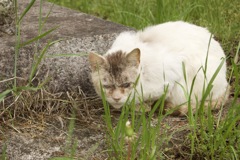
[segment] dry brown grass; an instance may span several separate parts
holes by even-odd
[[[19,126],[21,124],[19,123],[26,124],[24,123],[35,124],[33,123],[43,125],[41,122],[45,122],[54,117],[59,121],[59,119],[65,119],[65,117],[70,117],[72,113],[73,109],[77,112],[79,122],[80,121],[90,121],[98,116],[98,115],[103,113],[103,109],[101,106],[101,99],[98,97],[86,97],[83,92],[79,88],[79,92],[66,92],[52,93],[43,88],[37,91],[22,91],[16,95],[17,94],[12,93],[11,95],[6,97],[0,104],[0,122],[5,125],[14,129],[12,123],[17,122]]]

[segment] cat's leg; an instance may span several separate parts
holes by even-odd
[[[188,105],[187,105],[185,93],[183,88],[181,87],[184,85],[180,85],[181,83],[183,84],[185,83],[180,81],[179,83],[174,84],[174,86],[169,91],[167,95],[167,99],[166,97],[165,102],[164,108],[165,106],[165,112],[166,112],[171,109],[172,113],[171,115],[176,116],[183,116],[187,113],[188,109]]]
[[[151,103],[149,102],[144,102],[141,104],[136,104],[135,107],[135,111],[140,112],[147,112],[151,111]]]
[[[171,102],[169,101],[165,101],[165,106],[164,104],[165,110],[166,113],[168,110],[172,110],[174,111],[170,114],[173,116],[186,116],[186,115],[188,111],[188,105],[185,104],[180,106],[175,105]]]
[[[228,86],[226,90],[221,96],[216,99],[212,100],[209,100],[205,101],[205,105],[206,107],[208,106],[212,106],[210,107],[214,110],[215,109],[219,109],[223,106],[221,105],[224,105],[228,99],[230,90],[230,86]]]
[[[229,93],[229,89],[227,89],[226,93],[224,92],[221,96],[216,99],[210,100],[206,100],[204,103],[204,108],[206,108],[210,106],[212,110],[219,109],[225,104],[228,98]],[[165,109],[167,110],[176,108],[176,110],[170,115],[177,116],[186,116],[188,112],[188,104],[184,104],[179,106],[180,105],[175,105],[170,101],[172,100],[166,100],[165,105]],[[195,113],[196,111],[196,103],[192,103],[190,104],[192,111],[192,113]],[[198,106],[200,103],[199,101]]]

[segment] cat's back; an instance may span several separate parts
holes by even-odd
[[[107,54],[111,54],[115,52],[120,50],[125,52],[129,52],[133,49],[138,47],[137,46],[139,45],[139,40],[136,35],[136,32],[134,31],[125,31],[121,33],[116,37],[116,38],[110,49],[107,52]]]
[[[145,28],[143,31],[139,31],[137,34],[139,40],[146,43],[157,43],[172,44],[177,45],[179,42],[182,46],[183,43],[188,44],[199,41],[204,42],[208,42],[210,38],[211,35],[209,31],[205,28],[194,25],[186,22],[181,21],[177,21],[175,22],[169,22]]]
[[[190,56],[193,54],[205,59],[209,49],[210,56],[221,57],[225,57],[224,53],[219,43],[215,40],[211,34],[206,28],[202,27],[196,25],[181,21],[177,21],[175,22],[169,22],[153,26],[148,27],[143,30],[138,32],[137,35],[138,38],[142,43],[149,44],[149,46],[154,46],[165,47],[169,52],[177,54],[182,54]]]
[[[137,32],[131,31],[123,32],[118,36],[110,49],[107,53],[111,53],[114,51],[121,50],[128,53],[135,48],[140,48],[143,54],[147,54],[147,55],[156,53],[157,50],[159,54],[164,52],[171,53],[176,55],[185,54],[182,56],[191,56],[192,54],[197,55],[205,59],[208,49],[211,56],[224,57],[224,53],[219,43],[213,39],[212,35],[206,28],[194,25],[186,22],[180,21],[173,22],[168,22],[148,27],[144,29]],[[211,43],[209,46],[209,42]],[[143,51],[148,50],[145,52]]]

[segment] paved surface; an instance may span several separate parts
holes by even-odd
[[[79,86],[84,89],[89,89],[85,92],[92,92],[92,88],[87,75],[88,71],[88,66],[85,56],[77,56],[67,57],[59,56],[56,58],[48,58],[48,54],[86,54],[91,51],[93,52],[104,53],[108,48],[118,33],[124,30],[130,29],[124,26],[100,19],[96,17],[92,16],[55,5],[53,8],[51,3],[44,2],[42,9],[43,20],[51,9],[51,13],[42,29],[42,33],[47,31],[55,27],[59,27],[56,30],[44,38],[40,40],[39,49],[40,50],[44,48],[47,42],[49,42],[61,39],[63,40],[50,48],[46,57],[42,62],[40,72],[39,72],[35,83],[37,83],[47,76],[52,78],[49,84],[50,88],[56,92],[61,91],[65,91],[75,89]],[[14,77],[13,76],[14,53],[15,37],[7,34],[6,34],[0,37],[0,58],[0,80]],[[39,28],[39,4],[37,2],[23,20],[21,27],[21,41],[24,42],[37,36]],[[18,67],[18,76],[24,79],[19,81],[20,85],[26,83],[30,70],[34,54],[36,55],[36,48],[33,43],[21,49],[19,56]],[[19,6],[19,10],[23,11],[28,4],[29,0],[21,0]],[[5,89],[6,83],[0,83],[0,92]],[[74,85],[74,88],[70,87]]]
[[[63,101],[67,92],[77,93],[81,89],[86,96],[94,96],[95,92],[89,79],[89,69],[86,54],[90,52],[97,52],[103,54],[110,46],[118,33],[125,30],[130,30],[127,27],[107,21],[82,13],[58,6],[53,6],[51,3],[43,2],[42,13],[43,19],[51,9],[51,12],[42,29],[42,33],[47,31],[55,27],[59,27],[55,31],[39,41],[38,49],[34,43],[20,49],[17,66],[18,86],[26,85],[29,75],[34,57],[34,55],[38,55],[39,51],[43,50],[47,43],[53,41],[61,39],[61,41],[56,43],[49,48],[39,67],[39,69],[33,82],[36,85],[47,79],[45,100],[51,95],[58,94]],[[36,120],[28,120],[9,126],[6,124],[2,125],[6,119],[0,115],[0,155],[6,152],[9,160],[38,160],[47,159],[50,157],[63,155],[67,141],[67,124],[59,125],[60,124],[68,122],[68,120],[55,121],[61,117],[50,119],[44,117],[44,124]],[[104,135],[97,127],[101,122],[97,124],[88,124],[88,120],[84,119],[87,121],[76,124],[75,135],[78,145],[77,154],[84,158],[92,152],[92,147],[104,145],[103,140]],[[13,77],[15,42],[15,36],[1,31],[0,42],[0,81],[9,79]],[[39,1],[37,1],[23,20],[21,24],[21,42],[24,42],[37,36],[39,28]],[[0,93],[12,85],[13,80],[0,83]],[[21,0],[19,6],[19,11],[23,12],[30,0]],[[33,107],[40,107],[35,110],[41,111],[52,105],[52,102],[48,104],[44,102],[45,106],[36,105]],[[4,107],[8,107],[7,102],[0,104],[0,113],[3,113]],[[97,157],[100,158],[107,154],[102,154],[98,151]],[[79,115],[85,113],[86,109],[82,107],[82,111]],[[20,104],[16,109],[24,110]],[[35,93],[30,96],[42,96]],[[34,97],[22,97],[27,100]],[[4,144],[6,144],[7,149],[4,152]],[[68,56],[73,54],[76,56]],[[82,119],[78,118],[79,122]]]

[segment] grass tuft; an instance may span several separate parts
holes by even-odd
[[[120,114],[114,116],[107,101],[103,89],[102,91],[104,114],[107,148],[106,150],[110,159],[125,159],[129,160],[140,159],[213,159],[239,159],[240,155],[240,100],[240,83],[239,79],[240,69],[239,53],[240,45],[239,39],[240,35],[240,12],[239,14],[240,3],[236,0],[232,0],[230,4],[228,0],[217,1],[197,0],[199,1],[159,0],[134,0],[130,1],[124,0],[119,1],[109,0],[76,1],[72,0],[50,0],[56,3],[80,10],[84,12],[93,14],[109,20],[139,29],[150,25],[168,21],[179,20],[188,21],[203,26],[208,27],[217,39],[221,41],[228,58],[229,81],[232,87],[230,92],[231,96],[225,108],[221,108],[220,112],[214,112],[209,107],[204,109],[203,107],[207,98],[211,92],[212,84],[223,64],[224,59],[204,89],[202,101],[197,105],[200,110],[193,114],[190,99],[195,82],[195,77],[192,83],[189,94],[187,89],[185,93],[188,100],[188,113],[187,117],[174,122],[175,126],[171,124],[174,118],[168,115],[174,111],[168,111],[165,115],[163,113],[165,94],[157,101],[150,112],[146,113],[144,110],[145,103],[140,104],[141,113],[135,111],[135,100],[130,101],[125,104]],[[12,86],[0,93],[0,116],[8,126],[18,131],[14,125],[13,120],[20,117],[34,120],[34,116],[44,115],[65,114],[72,115],[69,125],[65,156],[52,158],[58,160],[68,160],[76,158],[77,144],[73,135],[77,114],[86,120],[91,119],[94,114],[99,111],[94,107],[87,106],[86,103],[91,102],[92,105],[93,98],[87,99],[81,92],[70,94],[66,97],[62,97],[62,93],[53,94],[48,92],[44,85],[48,81],[46,80],[35,86],[32,82],[37,73],[40,62],[43,61],[48,48],[58,41],[49,41],[46,46],[39,50],[38,45],[41,39],[52,33],[57,27],[48,30],[43,32],[44,26],[51,12],[52,8],[49,11],[46,17],[42,17],[41,9],[43,0],[40,1],[38,35],[35,37],[24,42],[21,41],[21,22],[34,4],[36,0],[31,0],[23,12],[19,14],[18,7],[18,1],[14,0],[16,16],[16,37],[14,69],[14,77],[0,81],[0,83],[7,82],[13,82]],[[22,48],[34,43],[37,43],[34,55],[34,59],[28,81],[23,85],[19,85],[20,77],[17,77],[17,70],[18,58]],[[7,159],[6,150],[7,146],[4,144],[1,155],[1,159]],[[89,149],[89,153],[85,158],[89,158],[98,147],[98,144]],[[182,64],[186,82],[188,84],[185,69],[185,65]],[[207,67],[201,69],[206,73]],[[68,55],[65,56],[76,56],[76,54]],[[100,105],[97,100],[96,106]],[[66,55],[55,55],[56,57]],[[131,123],[126,126],[127,121]]]

